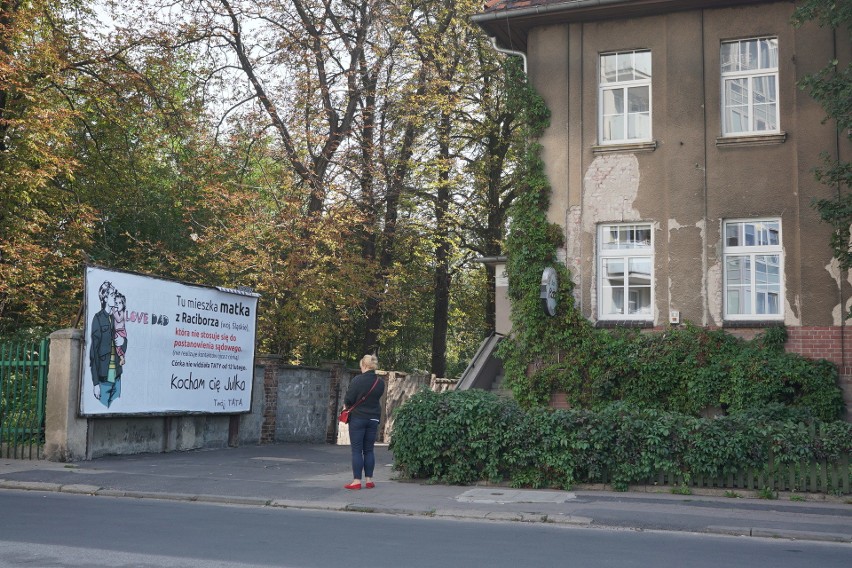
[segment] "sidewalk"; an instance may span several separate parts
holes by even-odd
[[[704,495],[676,495],[666,492],[638,492],[523,490],[492,486],[461,487],[395,480],[391,455],[386,446],[377,447],[376,489],[349,491],[342,486],[350,481],[349,446],[285,444],[210,450],[109,457],[67,464],[53,462],[0,459],[0,489],[49,491],[119,497],[171,499],[202,502],[426,516],[478,520],[542,522],[583,527],[605,527],[622,529],[679,531],[852,543],[852,497],[790,502],[788,495],[772,500]]]

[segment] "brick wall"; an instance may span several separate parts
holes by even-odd
[[[788,340],[784,348],[789,352],[797,353],[807,357],[817,359],[821,358],[831,361],[837,365],[840,376],[839,380],[846,404],[846,421],[852,421],[852,328],[848,327],[826,326],[820,327],[813,326],[809,327],[787,327]]]

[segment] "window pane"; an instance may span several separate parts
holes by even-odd
[[[765,227],[768,234],[767,237],[767,245],[772,245],[776,246],[781,244],[780,237],[780,222],[773,222],[771,223],[766,223]]]
[[[740,289],[729,289],[726,294],[726,304],[727,314],[732,315],[738,315],[743,313],[742,303],[740,300]]]
[[[624,89],[618,88],[616,89],[608,89],[603,92],[602,110],[604,115],[609,115],[622,114],[624,111]]]
[[[617,54],[617,81],[630,81],[634,80],[633,63],[633,52],[621,53]]]
[[[650,286],[651,282],[651,263],[650,258],[644,257],[634,258],[629,259],[629,283],[630,287],[639,286]]]
[[[734,79],[725,81],[724,122],[724,128],[726,133],[733,132],[744,132],[749,130],[749,115],[748,104],[749,100],[747,79]]]
[[[752,223],[745,223],[744,226],[744,246],[753,246],[756,244],[755,235],[755,225]]]
[[[757,40],[740,41],[740,70],[753,70],[758,69],[758,44]]]
[[[624,117],[620,116],[604,117],[603,130],[603,141],[620,140],[624,140]]]
[[[644,288],[637,288],[631,287],[628,292],[629,297],[628,310],[628,314],[650,314],[651,310],[651,298],[650,287]]]
[[[642,86],[640,87],[632,87],[628,89],[628,112],[643,113],[647,113],[650,109],[650,89],[646,86]]]
[[[650,80],[652,75],[651,70],[651,52],[649,51],[636,52],[634,56],[635,68],[634,72],[636,80]]]
[[[754,104],[762,104],[773,103],[777,100],[775,75],[768,75],[766,76],[755,77],[752,82],[752,95]]]
[[[721,47],[721,69],[723,73],[739,70],[737,64],[738,46],[738,42],[730,42],[728,43],[723,43]]]
[[[750,260],[748,256],[730,256],[726,258],[726,286],[745,286],[749,284],[751,279],[750,270]]]
[[[776,102],[777,98],[776,87],[776,80],[775,76],[764,76],[760,77],[755,77],[752,81],[752,87],[754,108],[754,125],[753,130],[758,131],[773,130],[777,129],[776,116]]]
[[[780,242],[780,228],[778,222],[763,222],[756,224],[758,233],[758,244],[761,246],[769,246],[778,245]]]
[[[741,238],[740,233],[742,227],[742,223],[728,223],[725,228],[726,234],[726,240],[725,242],[727,247],[739,246]]]
[[[777,255],[759,255],[755,257],[755,268],[756,314],[769,314],[774,315],[780,313],[780,307],[779,303],[780,293],[780,257]]]
[[[726,287],[727,313],[730,315],[745,315],[751,313],[751,266],[750,257],[746,256],[739,257],[728,257],[726,260]]]
[[[624,296],[624,292],[623,288],[612,288],[610,289],[605,289],[601,300],[602,308],[602,313],[606,315],[616,315],[623,314]]]
[[[763,39],[759,41],[759,68],[761,69],[778,68],[778,42],[777,38],[770,38],[768,39]]]
[[[775,113],[775,105],[755,105],[754,110],[754,131],[763,131],[776,130]]]
[[[628,139],[648,139],[651,137],[650,133],[651,119],[649,113],[642,113],[640,114],[632,114],[628,115]]]
[[[615,314],[623,314],[624,300],[624,259],[604,259],[603,264],[603,272],[601,301],[602,313],[610,315]]]
[[[726,285],[727,313],[731,315],[742,315],[751,313],[751,274],[750,259],[748,256],[726,257],[726,269],[725,273]]]
[[[757,255],[755,258],[755,280],[758,288],[774,289],[780,286],[780,260],[778,255]]]
[[[624,250],[633,249],[648,249],[651,245],[651,227],[647,225],[624,225],[605,227],[601,230],[602,240],[601,244],[602,250],[609,250],[620,249]]]
[[[616,65],[616,54],[601,55],[601,76],[600,80],[602,84],[613,82],[615,82],[617,78]]]
[[[633,240],[635,248],[650,248],[651,244],[651,228],[648,226],[639,226],[635,227],[634,236]]]
[[[616,259],[604,259],[604,275],[605,285],[610,286],[623,286],[624,280],[624,259],[620,258]]]
[[[606,227],[602,229],[602,240],[601,244],[602,250],[608,250],[617,249],[619,240],[618,235],[619,232],[618,227]]]

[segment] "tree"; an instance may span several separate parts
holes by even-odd
[[[468,259],[500,241],[505,213],[491,214],[484,189],[496,179],[498,201],[511,196],[512,128],[490,122],[507,120],[502,74],[491,76],[499,57],[465,18],[477,6],[440,0],[207,0],[103,2],[112,12],[87,10],[85,0],[0,2],[3,12],[0,106],[2,200],[0,217],[0,332],[22,325],[73,325],[80,306],[83,263],[93,263],[201,283],[250,286],[262,294],[258,336],[259,348],[307,364],[331,358],[353,361],[366,351],[381,349],[383,364],[409,370],[431,369],[441,375],[460,369],[479,341],[485,284]],[[479,162],[490,154],[503,155],[486,168]]]
[[[831,241],[832,249],[842,269],[848,270],[852,265],[852,197],[849,191],[852,186],[852,164],[826,152],[822,155],[824,164],[815,170],[817,180],[836,189],[835,197],[816,201],[815,205],[823,220],[831,225],[834,230]],[[822,105],[827,114],[826,119],[835,121],[838,129],[838,137],[844,134],[848,140],[852,140],[852,61],[843,67],[837,59],[832,59],[823,69],[801,81],[800,86]],[[838,2],[831,0],[808,0],[800,5],[794,13],[793,22],[797,27],[814,20],[819,26],[828,26],[846,34],[847,43],[852,32],[852,2],[845,0]]]
[[[49,0],[18,1],[5,0],[0,3],[0,334],[8,335],[29,327],[43,327],[60,315],[68,321],[73,315],[71,304],[66,294],[55,295],[55,290],[64,288],[76,269],[80,250],[88,240],[88,210],[75,206],[54,182],[72,175],[75,163],[67,130],[75,116],[73,111],[65,106],[53,85],[60,81],[68,63],[66,58],[71,42],[68,34],[71,28],[60,3]]]

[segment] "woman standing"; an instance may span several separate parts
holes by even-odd
[[[376,375],[378,361],[376,355],[365,355],[360,361],[361,374],[353,378],[344,397],[344,407],[351,409],[349,421],[349,433],[352,456],[353,481],[344,487],[351,490],[361,490],[362,471],[368,488],[376,487],[372,480],[375,464],[374,446],[376,441],[381,413],[381,397],[385,389],[385,383]]]

